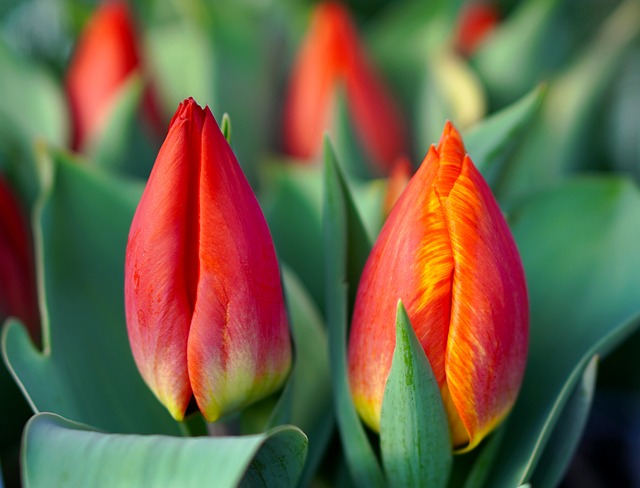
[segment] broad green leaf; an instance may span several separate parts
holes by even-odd
[[[634,0],[626,0],[620,4],[601,26],[599,31],[578,59],[548,83],[548,91],[542,106],[540,116],[536,117],[515,157],[494,189],[499,200],[510,203],[518,200],[522,196],[555,183],[574,170],[585,169],[585,161],[595,163],[589,156],[593,146],[588,143],[593,137],[591,133],[599,128],[594,127],[602,97],[614,78],[631,45],[640,35],[640,4]]]
[[[417,487],[424,486],[435,488],[447,486],[452,464],[451,444],[447,416],[443,406],[440,391],[427,357],[415,334],[403,305],[399,301],[396,324],[396,342],[391,366],[384,393],[381,415],[380,442],[383,463],[389,486]]]
[[[60,153],[42,154],[41,168],[42,190],[33,219],[43,330],[43,352],[37,350],[31,342],[25,329],[15,321],[9,323],[3,332],[1,352],[35,412],[50,411],[110,432],[179,434],[181,430],[145,385],[134,363],[128,341],[124,313],[124,258],[129,226],[142,190],[142,185],[109,176],[96,168],[85,165]]]
[[[504,168],[508,166],[514,152],[522,140],[527,137],[526,131],[538,113],[546,91],[545,86],[539,86],[513,104],[493,114],[472,127],[465,133],[464,140],[466,149],[474,163],[490,186],[495,185],[499,180]]]
[[[23,444],[23,482],[25,487],[95,487],[128,486],[133,487],[166,486],[196,487],[213,485],[221,487],[249,486],[253,487],[294,486],[304,463],[307,441],[303,432],[292,426],[280,427],[259,435],[236,437],[210,437],[180,438],[158,435],[105,434],[85,425],[70,421],[54,414],[42,413],[32,418],[26,427]]]
[[[542,453],[560,413],[582,374],[576,368],[583,360],[585,367],[593,355],[604,356],[640,325],[639,321],[630,320],[640,314],[640,257],[636,243],[640,241],[640,189],[630,181],[622,178],[582,178],[571,181],[535,195],[512,212],[512,230],[520,251],[528,280],[531,311],[530,346],[526,373],[518,401],[509,418],[499,462],[488,485],[494,487],[511,487],[524,482]]]
[[[114,103],[109,110],[104,128],[93,139],[88,141],[86,151],[87,157],[102,167],[127,173],[145,178],[149,176],[155,157],[155,152],[140,125],[142,113],[141,107],[144,87],[142,79],[137,75],[131,75],[115,95]]]
[[[4,94],[0,99],[0,141],[4,147],[11,141],[17,141],[24,148],[29,148],[35,141],[40,139],[57,146],[66,146],[69,137],[68,116],[65,101],[60,88],[48,73],[29,61],[14,54],[0,40],[0,93]]]
[[[577,448],[589,414],[594,394],[598,360],[595,355],[588,363],[571,396],[557,420],[557,425],[548,441],[547,445],[532,474],[530,478],[533,485],[542,488],[553,488],[558,486]],[[584,364],[580,363],[581,370]]]
[[[326,314],[329,331],[329,349],[336,418],[347,463],[353,482],[362,487],[385,487],[384,477],[375,454],[353,404],[348,384],[346,355],[348,322],[360,275],[371,246],[352,200],[349,190],[330,143],[325,139],[324,154],[324,200],[323,204],[324,218],[324,251]]]

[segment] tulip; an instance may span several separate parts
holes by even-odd
[[[173,118],[132,222],[126,253],[125,276],[125,301],[128,332],[134,359],[146,383],[176,420],[182,420],[192,397],[206,419],[210,421],[268,395],[281,386],[290,368],[291,348],[277,259],[268,228],[257,201],[232,151],[208,108],[202,109],[191,98],[181,104]]]
[[[321,150],[323,134],[332,124],[338,90],[344,87],[347,107],[356,133],[365,152],[378,172],[387,174],[398,156],[407,153],[406,130],[400,112],[383,82],[368,60],[346,8],[339,3],[325,2],[316,7],[310,29],[302,46],[293,67],[284,108],[283,144],[285,152],[295,157],[310,161],[317,157]]]
[[[459,15],[455,38],[456,49],[463,55],[469,57],[476,51],[478,47],[495,28],[498,24],[500,20],[499,11],[496,6],[488,3],[467,3],[462,9]]]
[[[132,74],[141,68],[141,62],[133,20],[127,4],[118,0],[111,0],[103,3],[96,11],[79,38],[67,71],[65,84],[73,125],[73,134],[72,147],[77,150],[83,149],[103,128],[120,90]],[[161,125],[165,128],[151,92],[147,90],[144,101],[146,116],[155,127]]]
[[[363,271],[356,298],[348,351],[349,379],[355,406],[365,423],[379,432],[381,405],[395,345],[396,305],[402,299],[413,327],[430,363],[442,394],[443,404],[447,413],[453,447],[459,451],[471,450],[507,415],[515,400],[523,377],[528,341],[528,301],[524,272],[513,237],[489,188],[465,151],[461,136],[451,124],[447,123],[438,146],[430,148],[421,166],[392,210],[373,248]]]
[[[6,180],[0,176],[0,319],[10,316],[20,319],[26,326],[35,342],[39,343],[41,334],[37,300],[34,265],[32,248],[28,225],[21,209]]]

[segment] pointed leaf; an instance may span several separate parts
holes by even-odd
[[[333,429],[333,417],[327,336],[319,313],[308,294],[292,271],[283,266],[283,277],[285,292],[295,350],[295,357],[292,371],[281,401],[289,403],[278,407],[289,411],[288,422],[300,427],[309,437],[309,449],[305,466],[298,485],[307,486],[316,472],[328,443]],[[271,426],[278,425],[271,422]]]
[[[98,170],[58,153],[42,155],[41,167],[42,191],[35,210],[34,228],[43,331],[44,351],[38,351],[31,342],[24,328],[14,321],[4,329],[2,339],[2,354],[35,412],[49,411],[113,432],[158,433],[178,434],[182,431],[145,385],[133,361],[127,335],[124,314],[124,256],[130,222],[143,185],[111,177]]]
[[[533,485],[542,488],[553,488],[559,485],[577,448],[587,421],[593,398],[596,382],[598,359],[595,355],[589,362],[573,392],[557,421],[557,426],[554,430],[542,455],[530,478]]]
[[[537,115],[546,92],[545,85],[536,88],[516,102],[497,112],[470,128],[465,135],[465,145],[472,160],[485,179],[492,187],[499,181],[504,169],[509,163],[518,145],[526,136],[526,130]]]
[[[387,381],[382,405],[380,437],[381,451],[388,482],[392,486],[416,487],[427,486],[435,488],[446,487],[452,464],[452,455],[447,416],[444,409],[439,388],[426,355],[415,334],[403,305],[399,301],[396,325],[396,343],[390,372]]]
[[[329,329],[329,348],[332,383],[334,394],[334,407],[347,463],[353,482],[362,487],[382,487],[386,484],[375,454],[353,404],[347,378],[346,345],[347,322],[351,314],[351,310],[360,274],[370,248],[370,244],[351,198],[347,185],[329,142],[325,140],[324,155],[325,186],[324,191],[324,240],[325,292],[327,304],[326,316]]]
[[[158,486],[207,486],[213,484],[220,487],[251,486],[294,486],[304,462],[307,440],[300,430],[291,426],[277,428],[260,435],[237,437],[214,437],[180,438],[156,435],[148,436],[137,435],[105,434],[53,414],[43,413],[32,418],[26,427],[23,444],[23,483],[33,488],[55,486],[79,487],[94,486],[128,486],[135,487]]]

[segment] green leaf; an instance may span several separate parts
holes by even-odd
[[[443,406],[440,391],[427,357],[415,334],[403,305],[399,301],[396,325],[396,342],[390,372],[387,380],[382,404],[380,438],[381,452],[386,475],[390,486],[416,487],[427,486],[435,488],[447,486],[452,464],[451,444],[447,416]]]
[[[558,64],[558,58],[564,58],[566,43],[562,38],[555,22],[561,2],[560,0],[528,0],[519,3],[514,11],[502,22],[497,27],[479,47],[471,60],[489,90],[492,99],[497,106],[502,106],[520,97],[543,80],[543,76],[554,66]]]
[[[162,486],[200,487],[214,484],[219,487],[253,486],[294,486],[304,463],[307,440],[303,432],[292,426],[280,427],[259,435],[236,437],[214,437],[180,438],[157,435],[145,436],[101,433],[87,426],[67,420],[57,415],[42,413],[32,418],[26,427],[23,445],[23,483],[32,488],[59,486],[72,487],[129,486],[133,487]]]
[[[181,430],[145,385],[134,363],[128,341],[124,312],[124,258],[129,226],[142,190],[141,184],[111,177],[94,167],[86,166],[60,153],[42,154],[41,169],[42,191],[35,210],[34,227],[44,349],[41,353],[31,342],[25,329],[15,321],[10,322],[2,333],[2,352],[8,365],[35,412],[50,411],[110,432],[179,434]]]
[[[621,65],[628,51],[640,34],[637,28],[640,23],[640,5],[634,0],[628,0],[619,4],[616,9],[601,26],[600,30],[581,55],[561,73],[549,82],[548,91],[542,106],[540,116],[536,117],[516,155],[495,189],[496,195],[501,202],[513,202],[528,194],[558,182],[570,173],[594,164],[591,154],[593,145],[588,142],[601,136],[595,137],[597,115],[603,97]]]
[[[193,97],[201,106],[207,104],[215,106],[215,91],[217,87],[215,73],[215,54],[207,35],[196,25],[183,19],[178,19],[172,22],[154,23],[150,25],[146,32],[145,44],[147,51],[149,65],[162,106],[164,113],[173,114],[181,102],[188,97]]]
[[[353,404],[348,384],[346,355],[347,345],[346,338],[348,321],[351,315],[351,309],[360,275],[371,246],[352,200],[350,193],[329,141],[325,139],[324,154],[324,242],[325,292],[327,307],[326,315],[329,328],[329,350],[336,416],[347,463],[353,482],[362,487],[385,487],[384,477],[375,454]]]
[[[262,189],[260,196],[261,205],[264,211],[279,259],[291,267],[314,299],[317,306],[324,311],[324,285],[323,264],[321,259],[309,259],[309,256],[321,256],[323,252],[322,237],[322,178],[320,166],[305,166],[291,161],[271,164],[265,167]]]
[[[545,86],[539,86],[513,104],[493,114],[472,127],[465,133],[464,140],[466,149],[474,163],[489,185],[493,187],[499,180],[504,170],[509,164],[518,145],[526,136],[527,129],[538,113],[546,92]]]
[[[231,124],[231,120],[229,114],[225,112],[222,117],[222,119],[220,127],[223,134],[228,144],[231,144],[232,128]]]
[[[118,91],[109,110],[104,129],[98,132],[94,138],[89,140],[85,151],[89,159],[102,167],[127,173],[144,178],[148,177],[155,159],[155,152],[140,127],[141,104],[144,86],[141,78],[137,75],[131,75]]]
[[[287,268],[283,266],[283,279],[286,299],[295,349],[295,358],[291,375],[283,396],[288,395],[290,415],[288,422],[300,427],[309,437],[309,448],[306,464],[298,486],[307,486],[317,469],[330,439],[334,423],[332,407],[332,399],[327,336],[320,314],[312,300],[297,277]]]
[[[4,94],[0,99],[0,140],[4,146],[8,141],[18,141],[24,148],[28,148],[38,139],[60,146],[66,146],[69,136],[68,115],[64,98],[59,87],[48,73],[29,61],[14,54],[0,40],[0,93]]]
[[[580,379],[557,421],[557,426],[554,430],[531,477],[531,481],[534,486],[542,488],[553,488],[559,485],[572,458],[577,448],[586,423],[593,399],[596,382],[596,376],[598,364],[598,358],[594,355],[584,369],[582,361],[579,367],[583,372]]]
[[[428,55],[424,71],[423,80],[416,105],[418,109],[415,120],[418,144],[423,154],[427,153],[428,148],[439,140],[446,121],[449,120],[462,130],[481,119],[485,115],[487,108],[487,102],[484,88],[476,74],[462,57],[448,43]]]
[[[519,398],[509,418],[503,447],[488,487],[511,487],[526,481],[545,448],[558,417],[583,372],[575,367],[584,361],[584,368],[594,355],[604,356],[640,326],[640,321],[631,319],[640,315],[640,253],[636,250],[640,237],[640,189],[630,181],[622,178],[580,178],[555,187],[530,198],[512,212],[512,230],[521,254],[529,286],[531,317],[529,354],[526,373]]]

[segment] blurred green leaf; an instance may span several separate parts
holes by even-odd
[[[146,387],[134,363],[128,341],[124,313],[124,258],[129,226],[142,190],[142,184],[115,178],[60,153],[41,154],[42,191],[33,216],[43,331],[44,352],[36,350],[23,326],[14,321],[5,328],[2,339],[2,353],[34,411],[50,411],[110,432],[180,434],[181,429]]]
[[[144,86],[141,78],[137,75],[132,75],[123,85],[115,96],[115,100],[110,109],[104,129],[97,134],[89,143],[86,152],[88,158],[101,166],[110,170],[115,170],[144,178],[148,177],[155,159],[155,152],[140,126],[140,111]]]
[[[552,68],[558,65],[560,60],[564,58],[567,48],[566,41],[563,37],[564,31],[557,28],[556,19],[563,0],[527,0],[518,3],[515,9],[481,44],[471,60],[486,85],[494,105],[501,107],[521,97],[544,79]]]
[[[145,43],[151,76],[154,81],[164,113],[173,114],[181,102],[188,97],[192,97],[201,105],[213,105],[215,101],[215,91],[217,87],[215,72],[215,55],[206,33],[196,25],[183,19],[176,19],[172,22],[154,23],[146,28]]]
[[[476,75],[467,64],[450,46],[446,46],[433,52],[429,56],[419,97],[416,128],[418,144],[424,155],[432,143],[437,143],[446,121],[452,121],[458,128],[463,129],[482,118],[486,111],[486,98],[483,87]]]
[[[125,486],[137,487],[162,486],[200,487],[214,484],[219,487],[249,486],[253,487],[294,486],[304,463],[307,441],[303,432],[292,426],[280,427],[259,435],[236,437],[215,437],[179,438],[157,435],[147,436],[100,433],[89,427],[49,413],[41,413],[30,419],[25,432],[23,450],[23,482],[32,488],[58,486],[76,487]]]
[[[24,58],[19,57],[0,41],[0,91],[3,95],[0,99],[0,143],[6,145],[15,140],[25,148],[30,148],[38,138],[55,145],[66,146],[69,136],[68,117],[65,100],[60,89],[48,72]]]
[[[452,464],[451,444],[447,416],[442,403],[440,390],[426,355],[415,334],[403,305],[399,302],[396,325],[396,340],[392,363],[384,393],[381,415],[380,442],[382,457],[386,475],[390,486],[416,487],[427,486],[435,488],[447,486]]]
[[[325,303],[323,264],[321,259],[310,259],[309,256],[321,256],[323,252],[322,235],[322,182],[321,167],[299,164],[293,161],[275,162],[265,167],[260,200],[274,243],[279,259],[291,267],[315,301],[318,308],[323,311]]]
[[[350,393],[347,376],[347,362],[346,358],[348,321],[351,316],[352,306],[360,275],[371,246],[352,199],[343,174],[336,160],[334,151],[329,141],[325,138],[324,153],[324,223],[323,227],[324,241],[325,292],[327,307],[326,316],[329,329],[329,350],[336,416],[347,463],[353,482],[362,487],[385,487],[384,476],[364,428],[355,410]]]
[[[291,417],[288,422],[300,427],[309,437],[309,447],[306,464],[299,483],[302,487],[307,486],[319,465],[334,427],[328,345],[327,337],[320,313],[300,281],[289,269],[283,266],[283,276],[285,291],[295,349],[295,358],[292,373],[289,380],[291,389]]]
[[[424,82],[424,75],[430,53],[449,42],[453,31],[453,27],[462,1],[437,0],[428,2],[418,1],[390,2],[385,10],[368,24],[364,33],[366,43],[370,48],[371,54],[402,103],[405,113],[409,115],[410,120],[415,120],[417,95]]]
[[[488,487],[511,487],[526,481],[540,457],[562,410],[582,374],[576,366],[583,362],[585,368],[593,355],[605,355],[638,327],[640,321],[631,319],[640,313],[640,256],[636,248],[640,238],[640,189],[628,180],[619,178],[584,178],[571,181],[534,195],[511,212],[512,229],[521,254],[529,285],[531,317],[529,358],[521,393],[508,421],[504,442]]]
[[[467,151],[476,166],[490,186],[494,186],[499,180],[504,170],[508,166],[517,147],[527,135],[526,131],[539,112],[546,90],[544,86],[539,86],[513,104],[493,114],[472,127],[465,133],[464,140]]]
[[[640,106],[640,67],[640,43],[635,43],[625,62],[621,73],[615,81],[615,85],[611,91],[610,114],[607,121],[608,139],[605,144],[610,153],[614,170],[635,176],[636,181],[640,181],[640,136],[640,110],[636,109]]]
[[[540,116],[535,119],[516,155],[495,188],[496,195],[501,202],[516,202],[521,196],[559,181],[566,174],[594,163],[589,156],[593,146],[590,141],[600,137],[589,137],[604,93],[618,71],[632,43],[640,34],[640,4],[635,0],[623,1],[604,23],[595,37],[576,61],[548,84],[548,92],[544,100]]]
[[[594,355],[584,369],[582,361],[579,366],[583,373],[557,420],[557,426],[552,433],[542,454],[531,476],[527,476],[536,487],[545,488],[553,488],[559,485],[572,458],[577,448],[586,423],[593,399],[598,365],[598,358]]]

